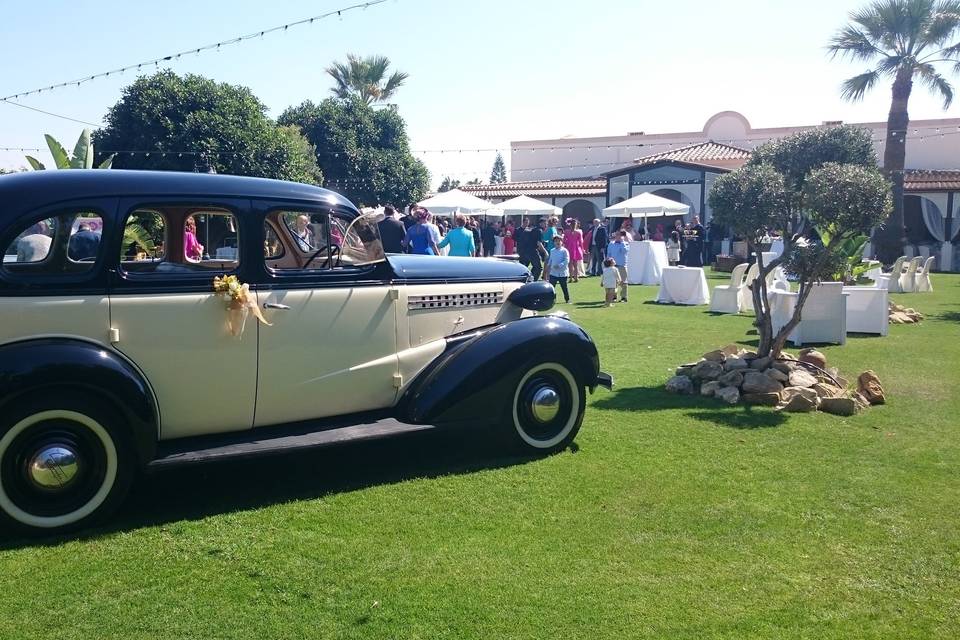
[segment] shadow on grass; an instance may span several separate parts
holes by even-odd
[[[121,508],[104,526],[61,536],[42,538],[16,538],[0,542],[0,550],[58,545],[68,541],[95,539],[144,527],[204,518],[208,516],[258,508],[298,500],[305,500],[418,478],[434,478],[535,462],[539,457],[505,456],[502,448],[488,433],[445,430],[410,434],[376,441],[344,444],[327,448],[253,459],[221,462],[171,468],[139,478]],[[580,448],[572,445],[558,455],[575,454]]]
[[[580,308],[600,308],[605,306],[605,301],[591,301],[589,302],[572,302],[573,306]]]
[[[955,322],[960,323],[960,312],[956,311],[948,311],[932,316],[933,319],[951,322]]]
[[[609,409],[625,411],[650,412],[665,410],[686,409],[685,415],[695,420],[729,428],[744,429],[767,428],[780,426],[787,421],[787,416],[781,412],[765,407],[754,407],[747,405],[738,405],[726,407],[718,407],[719,401],[715,398],[668,393],[661,385],[656,387],[634,387],[617,389],[594,402],[593,406],[603,409]]]

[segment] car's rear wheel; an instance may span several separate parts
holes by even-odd
[[[36,398],[16,406],[0,423],[0,518],[28,533],[58,533],[86,526],[113,511],[126,494],[133,476],[132,461],[126,439],[118,429],[118,422],[110,410],[84,398],[65,393],[62,397]]]
[[[579,430],[584,416],[586,396],[584,388],[567,366],[558,362],[539,362],[528,368],[518,382],[513,396],[507,433],[509,439],[518,450],[529,453],[549,453],[563,449],[573,440]]]

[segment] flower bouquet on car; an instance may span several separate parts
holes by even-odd
[[[227,328],[233,336],[240,337],[244,330],[247,314],[252,313],[263,324],[270,326],[262,314],[256,302],[255,297],[249,290],[249,284],[241,283],[235,274],[222,277],[218,276],[214,278],[213,284],[214,292],[226,298],[228,315],[227,320]]]

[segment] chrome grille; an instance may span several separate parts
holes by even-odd
[[[480,292],[476,293],[464,293],[409,296],[408,301],[408,310],[424,309],[457,308],[497,305],[501,305],[503,300],[503,292]]]

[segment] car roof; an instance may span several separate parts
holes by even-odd
[[[294,200],[322,205],[331,205],[344,207],[358,214],[355,206],[345,197],[335,192],[311,185],[271,179],[229,175],[165,171],[111,170],[46,170],[16,173],[0,176],[0,222],[38,207],[67,200],[102,197],[175,196],[254,198]]]

